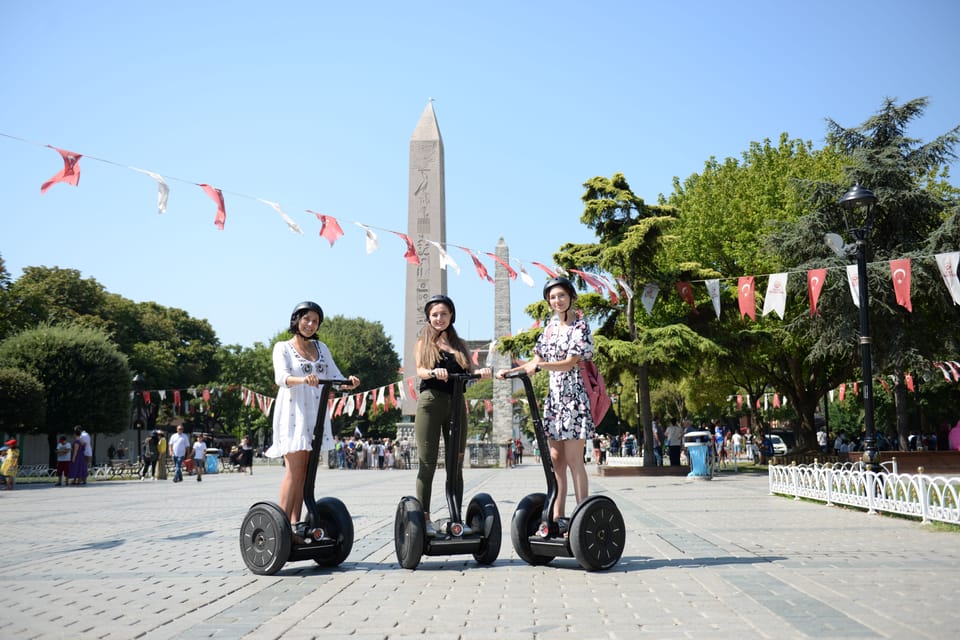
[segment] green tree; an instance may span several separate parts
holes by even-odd
[[[682,182],[674,180],[674,191],[665,202],[680,211],[673,238],[667,250],[671,263],[700,265],[713,271],[727,283],[736,283],[737,277],[791,270],[794,265],[777,253],[775,244],[767,241],[771,232],[809,211],[809,201],[799,180],[839,179],[842,174],[842,155],[833,149],[815,151],[811,143],[781,135],[777,144],[753,142],[739,159],[709,160],[700,174],[694,174]],[[757,321],[744,320],[739,313],[736,287],[721,286],[721,317],[717,319],[711,303],[701,296],[701,313],[689,322],[701,334],[723,348],[713,362],[703,363],[698,374],[706,373],[727,386],[727,394],[741,393],[754,400],[745,407],[752,424],[762,428],[767,417],[757,411],[754,401],[770,389],[785,394],[802,419],[798,442],[815,445],[814,415],[821,395],[847,377],[853,364],[848,360],[810,359],[811,344],[793,331],[793,323],[805,321],[805,287],[797,284],[798,275],[793,273],[785,319],[758,316]],[[762,282],[756,282],[760,302],[763,298]]]
[[[44,425],[35,425],[29,433],[47,433],[51,456],[53,451],[57,434],[68,432],[78,423],[92,433],[116,434],[130,425],[130,383],[131,377],[126,358],[101,330],[88,327],[59,325],[42,325],[34,329],[28,329],[0,342],[0,366],[16,368],[29,374],[41,383],[45,389],[46,421]]]
[[[908,137],[906,131],[911,122],[923,115],[928,99],[918,98],[899,105],[887,98],[879,111],[857,127],[845,128],[829,119],[827,143],[848,159],[842,179],[806,182],[812,211],[773,237],[780,257],[796,265],[836,266],[839,274],[850,258],[836,258],[823,247],[823,234],[845,230],[848,223],[837,203],[844,192],[855,182],[870,188],[879,199],[867,241],[871,332],[875,375],[893,376],[897,420],[889,420],[890,431],[896,433],[903,449],[909,432],[906,381],[907,372],[930,371],[930,360],[955,359],[960,347],[956,332],[942,332],[939,327],[955,324],[960,315],[945,294],[932,252],[955,250],[960,236],[956,223],[957,191],[947,184],[947,166],[960,139],[960,125],[927,143]],[[852,306],[844,276],[831,278],[822,295],[823,322],[794,323],[792,331],[813,344],[812,356],[843,357],[856,364],[860,318]],[[896,303],[888,261],[897,258],[911,258],[913,269],[912,313]],[[861,224],[852,220],[851,227]]]
[[[5,303],[9,311],[12,330],[34,327],[41,323],[60,324],[70,324],[85,320],[96,323],[106,295],[103,287],[94,278],[82,278],[79,270],[40,266],[25,268],[22,275],[10,285]]]
[[[27,431],[36,431],[42,429],[45,422],[46,414],[44,386],[36,377],[27,372],[12,368],[0,368],[0,429],[8,433]]]

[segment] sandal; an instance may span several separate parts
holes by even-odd
[[[565,517],[558,517],[557,520],[558,529],[560,536],[565,538],[569,537],[570,519]]]

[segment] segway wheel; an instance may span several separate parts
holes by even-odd
[[[401,567],[408,569],[416,569],[422,557],[425,545],[426,525],[425,516],[420,503],[416,498],[408,496],[401,499],[398,505],[395,518],[395,531],[394,535],[397,560]]]
[[[479,534],[483,539],[480,549],[472,555],[479,564],[486,565],[492,564],[498,557],[502,540],[502,528],[500,515],[494,500],[487,493],[482,493],[475,496],[469,503],[466,514],[466,522],[475,534]]]
[[[549,563],[553,557],[535,554],[531,548],[529,538],[537,532],[540,526],[543,509],[546,502],[546,495],[542,493],[529,494],[521,500],[514,513],[511,524],[511,539],[515,550],[519,557],[530,565],[544,565]]]
[[[318,565],[328,567],[338,566],[347,558],[352,548],[354,537],[354,529],[351,515],[342,501],[333,497],[325,497],[316,501],[317,514],[319,519],[319,526],[323,528],[327,536],[337,541],[334,551],[328,555],[323,555],[313,558]]]
[[[588,571],[605,570],[615,565],[622,556],[625,542],[625,525],[622,515],[614,502],[605,496],[593,496],[579,506],[575,512],[571,521],[570,536],[571,547],[575,557],[581,566]]]
[[[246,565],[253,573],[260,575],[274,575],[289,559],[292,543],[292,530],[287,515],[274,503],[262,502],[252,506],[243,521],[239,536],[241,554]]]

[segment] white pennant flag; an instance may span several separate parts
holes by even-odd
[[[849,287],[852,298],[855,305],[858,309],[860,304],[859,297],[858,267],[855,263],[851,265],[847,265],[846,270]]]
[[[379,393],[377,397],[377,403],[376,401],[377,406],[383,407],[385,403],[385,399],[386,391],[385,387],[379,387]]]
[[[647,284],[644,288],[642,299],[643,305],[648,314],[652,314],[652,309],[654,305],[660,289],[658,285],[654,284]]]
[[[355,410],[355,396],[356,395],[352,394],[348,396],[346,407],[346,411],[347,415],[352,417]]]
[[[396,383],[397,392],[399,399],[402,404],[406,402],[406,393],[404,387],[403,381],[402,380]]]
[[[784,319],[788,273],[778,273],[769,275],[768,285],[764,301],[764,305],[762,315],[765,316],[771,312],[775,312],[779,315],[781,319]]]
[[[518,265],[519,269],[519,275],[522,281],[532,288],[535,284],[534,280],[526,270],[523,264],[519,259],[513,258],[513,261]]]
[[[368,255],[378,250],[379,244],[376,234],[368,227],[361,223],[355,222],[356,225],[364,229],[366,238],[366,251]]]
[[[363,392],[361,396],[361,404],[359,408],[359,415],[361,416],[365,415],[367,399],[367,392]]]
[[[162,176],[153,172],[133,167],[130,167],[134,170],[146,174],[158,182],[158,214],[164,214],[167,209],[167,204],[169,193],[169,187]]]
[[[296,223],[293,219],[292,219],[283,211],[278,203],[259,198],[257,200],[275,209],[286,223],[292,232],[303,235],[303,231]]]
[[[720,279],[711,279],[705,281],[707,291],[710,298],[712,300],[716,315],[719,320],[721,313],[720,288]]]
[[[449,266],[460,276],[460,268],[454,260],[449,255],[438,242],[432,241],[427,241],[437,249],[440,260],[440,268],[445,269]]]
[[[944,253],[935,255],[939,270],[953,301],[955,305],[960,305],[960,279],[958,279],[958,260],[960,260],[960,252],[954,252],[950,253]]]

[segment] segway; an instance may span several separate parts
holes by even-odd
[[[502,530],[500,515],[494,500],[486,493],[479,493],[471,499],[467,508],[465,520],[461,518],[461,505],[457,500],[455,482],[460,470],[458,443],[465,425],[455,418],[451,425],[451,433],[445,453],[446,477],[445,489],[449,518],[434,521],[436,536],[427,536],[425,513],[423,507],[417,498],[410,496],[403,497],[398,504],[395,519],[395,545],[397,560],[404,569],[415,569],[419,564],[422,556],[473,554],[477,563],[484,565],[492,564],[498,556],[501,545]],[[479,378],[479,374],[449,374],[453,382],[452,407],[457,407],[463,403],[463,392],[468,380]]]
[[[623,552],[625,541],[625,525],[622,515],[613,500],[604,496],[589,496],[578,505],[570,518],[568,530],[563,532],[553,517],[555,501],[567,497],[558,495],[558,487],[546,434],[530,378],[523,371],[505,375],[506,378],[520,378],[525,388],[547,485],[547,493],[536,493],[528,495],[519,502],[511,521],[511,539],[515,550],[522,560],[532,565],[546,565],[555,557],[574,557],[583,569],[590,571],[610,569],[618,562]]]
[[[292,526],[281,506],[271,502],[258,502],[249,509],[243,521],[239,535],[240,549],[245,563],[252,572],[259,575],[274,575],[287,562],[311,560],[324,567],[335,567],[344,561],[351,551],[354,535],[352,519],[345,505],[335,497],[323,497],[318,500],[314,498],[315,483],[323,437],[324,421],[332,385],[347,383],[347,380],[320,380],[321,388],[320,403],[304,485],[304,502],[307,513],[306,520]],[[303,543],[294,544],[292,537],[294,532]]]

